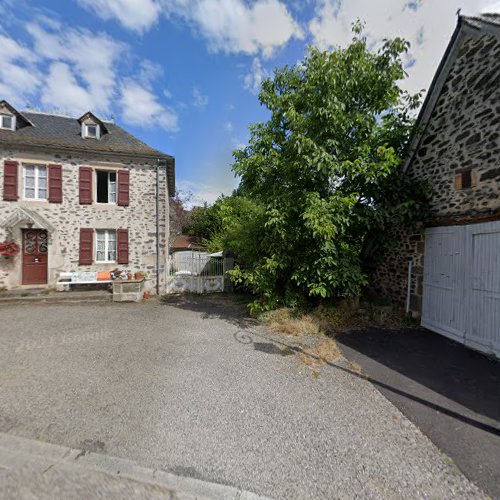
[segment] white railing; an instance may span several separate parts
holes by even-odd
[[[225,262],[222,256],[210,254],[203,252],[182,251],[173,253],[169,258],[168,267],[167,287],[166,288],[167,293],[203,293],[224,292],[224,287]]]
[[[173,253],[169,258],[168,271],[168,276],[197,276],[208,277],[223,276],[224,272],[224,261],[222,256],[214,256],[205,252],[182,251]]]

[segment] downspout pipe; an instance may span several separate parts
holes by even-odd
[[[156,166],[156,294],[159,295],[160,293],[160,211],[159,209],[160,197],[159,188],[160,190],[159,174],[160,164],[161,160],[158,158]]]
[[[413,262],[411,259],[408,263],[408,278],[407,291],[406,310],[406,314],[410,314],[411,302],[411,294],[412,274]]]

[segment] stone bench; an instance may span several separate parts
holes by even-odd
[[[97,274],[92,272],[86,273],[69,273],[61,272],[58,281],[56,285],[56,291],[69,291],[71,288],[71,286],[80,285],[90,285],[109,284],[113,283],[113,280],[103,280],[91,279],[91,276]]]

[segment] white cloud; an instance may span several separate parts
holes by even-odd
[[[27,26],[27,31],[34,39],[34,50],[38,57],[49,61],[62,63],[51,67],[42,90],[42,101],[47,102],[51,101],[53,106],[64,111],[81,112],[88,110],[90,105],[94,112],[103,113],[109,111],[116,86],[116,68],[118,57],[124,50],[124,46],[105,34],[96,34],[85,29],[62,27],[59,31],[55,25],[32,23]],[[60,86],[60,82],[50,80],[53,78],[62,78],[71,83],[71,91],[60,93],[50,91]],[[70,103],[67,97],[72,94],[89,96],[84,100]],[[80,88],[77,92],[76,86]]]
[[[201,206],[205,203],[212,204],[223,194],[230,195],[237,186],[239,181],[232,176],[228,176],[227,180],[220,184],[207,184],[200,182],[196,182],[180,179],[176,181],[176,186],[178,190],[183,192],[192,193],[193,195],[187,204],[187,208],[190,209],[194,206]]]
[[[267,78],[269,75],[267,71],[263,66],[259,58],[254,58],[252,62],[251,68],[247,74],[243,77],[244,88],[255,94],[259,93],[263,80]]]
[[[302,30],[291,14],[284,2],[280,0],[254,0],[250,3],[246,0],[78,0],[81,5],[93,11],[103,19],[115,19],[126,28],[139,32],[147,31],[157,22],[161,14],[186,21],[207,40],[209,48],[216,52],[255,54],[260,53],[268,57],[278,48],[285,45],[292,38],[303,38]]]
[[[195,86],[192,91],[193,95],[192,105],[196,107],[202,109],[206,107],[208,103],[208,96],[204,95],[199,88]]]
[[[158,20],[161,10],[159,3],[155,0],[77,0],[84,7],[95,12],[97,15],[106,20],[115,18],[126,28],[130,29],[137,32],[142,32],[151,28]]]
[[[44,88],[41,98],[41,103],[49,109],[54,109],[77,115],[93,108],[92,97],[87,89],[80,86],[72,70],[67,64],[60,62],[51,63]]]
[[[21,45],[16,41],[0,33],[0,96],[8,100],[13,104],[17,106],[24,106],[29,99],[36,91],[41,83],[35,64],[37,61],[33,53],[27,48]]]
[[[168,131],[173,132],[178,131],[178,116],[173,110],[161,104],[154,93],[135,81],[128,79],[122,84],[121,91],[120,104],[122,111],[122,117],[125,123],[146,128],[160,127]]]
[[[225,123],[224,126],[225,131],[229,133],[233,132],[234,127],[232,123],[232,122],[229,121]]]
[[[34,105],[40,103],[45,110],[63,112],[76,116],[90,110],[103,117],[121,109],[124,122],[141,127],[159,127],[171,132],[178,131],[178,115],[171,108],[161,103],[160,98],[173,98],[167,90],[158,97],[153,90],[154,84],[163,74],[163,67],[152,61],[143,58],[139,63],[128,46],[103,33],[94,33],[84,28],[64,26],[52,18],[38,16],[37,21],[26,24],[26,31],[31,37],[32,47],[23,45],[0,32],[0,96],[23,109],[31,100]]]
[[[203,36],[207,39],[212,50],[230,53],[244,53],[252,55],[262,52],[265,57],[270,56],[278,48],[285,45],[292,38],[303,38],[303,32],[288,10],[285,4],[277,0],[258,0],[249,5],[242,0],[198,0],[190,16]]]
[[[385,0],[377,2],[370,0],[319,0],[314,17],[309,26],[315,44],[324,50],[337,45],[345,46],[352,38],[351,25],[358,17],[366,22],[366,34],[370,42],[378,44],[385,38],[400,36],[410,41],[412,45],[407,61],[410,65],[408,71],[410,78],[402,85],[408,90],[412,92],[428,88],[456,24],[456,13],[458,8],[462,8],[462,14],[476,14],[481,11],[500,11],[500,0]]]
[[[138,75],[138,78],[144,85],[149,86],[156,80],[163,75],[163,69],[161,65],[152,61],[147,59],[143,59],[140,63]]]

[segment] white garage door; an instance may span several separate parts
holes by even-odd
[[[422,325],[429,329],[442,334],[485,352],[492,352],[500,357],[500,221],[466,226],[459,226],[432,228],[427,230],[426,237],[424,272],[424,289],[422,319]]]

